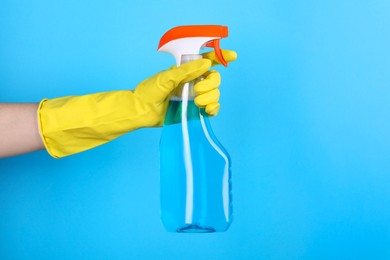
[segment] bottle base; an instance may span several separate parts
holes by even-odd
[[[202,227],[198,225],[194,225],[190,224],[192,225],[188,225],[177,230],[177,232],[182,233],[210,233],[215,232],[217,231],[213,228],[209,227]]]

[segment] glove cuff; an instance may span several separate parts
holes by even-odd
[[[133,92],[128,90],[105,92],[81,96],[72,96],[53,99],[51,100],[45,99],[40,102],[38,113],[38,118],[40,134],[48,153],[54,158],[58,158],[84,151],[105,143],[118,137],[128,132],[143,127],[139,120],[140,116],[145,116],[143,112],[148,111],[141,102],[137,102],[136,98]]]
[[[47,152],[53,157],[55,158],[59,158],[59,157],[52,153],[50,148],[47,144],[49,143],[46,140],[45,136],[43,134],[42,122],[41,117],[42,119],[41,113],[41,109],[43,105],[43,104],[49,99],[45,98],[39,104],[37,112],[38,123],[39,133],[41,138],[43,142]]]

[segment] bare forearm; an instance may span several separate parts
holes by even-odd
[[[39,132],[37,118],[38,103],[0,103],[0,158],[17,155],[42,149],[44,149],[44,145],[41,139]]]

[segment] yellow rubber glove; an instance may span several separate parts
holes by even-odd
[[[45,99],[41,101],[38,111],[38,119],[41,137],[49,154],[56,158],[62,157],[84,151],[105,143],[126,133],[140,128],[162,126],[170,96],[172,90],[184,83],[197,78],[206,73],[206,78],[194,86],[199,95],[195,101],[199,106],[205,107],[206,112],[212,115],[217,113],[219,108],[218,100],[219,96],[218,88],[220,80],[219,74],[215,71],[207,72],[214,62],[213,57],[190,62],[159,73],[143,81],[133,90],[112,91],[79,96],[72,96],[57,98],[51,100]],[[235,60],[235,52],[225,50],[224,54],[227,61]],[[206,57],[213,54],[205,54]]]

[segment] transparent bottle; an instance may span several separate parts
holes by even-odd
[[[160,147],[160,167],[161,219],[166,231],[177,232],[199,233],[212,232],[222,232],[227,230],[232,221],[232,207],[230,157],[226,151],[216,138],[212,130],[206,112],[195,105],[194,100],[195,95],[194,85],[199,79],[184,84],[173,93],[170,100],[162,132]],[[182,55],[181,64],[196,59],[200,59],[202,55]]]

